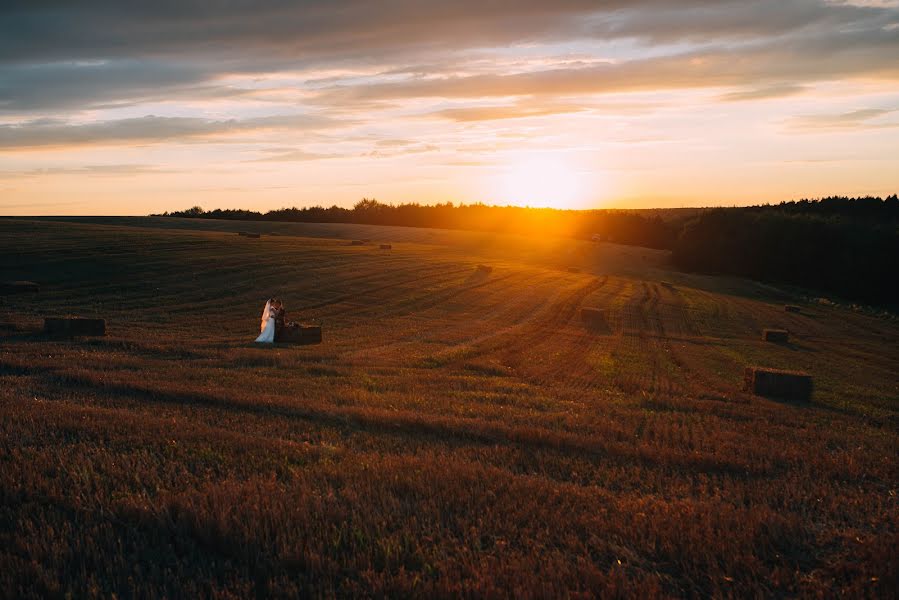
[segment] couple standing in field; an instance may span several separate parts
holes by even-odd
[[[279,335],[283,331],[285,324],[285,311],[281,300],[273,297],[266,302],[261,319],[261,332],[254,342],[259,343],[274,343]]]

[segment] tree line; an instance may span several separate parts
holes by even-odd
[[[899,308],[899,199],[895,195],[885,198],[853,198],[837,197],[742,208],[707,210],[684,224],[672,249],[672,262],[684,270],[716,274],[740,275],[763,281],[792,284],[839,295],[845,299]]]
[[[283,208],[263,213],[245,210],[221,209],[206,211],[199,207],[157,216],[285,222],[348,223],[418,227],[494,232],[527,235],[560,236],[588,239],[597,234],[606,239],[610,238],[620,243],[662,249],[672,248],[678,230],[658,215],[642,215],[635,211],[601,210],[566,210],[509,206],[493,206],[482,204],[456,205],[452,203],[425,205],[415,203],[394,205],[383,203],[373,199],[362,199],[351,208],[314,206],[301,208]]]
[[[386,204],[373,199],[362,199],[351,208],[314,206],[301,208],[285,208],[264,212],[231,209],[206,211],[199,207],[160,215],[174,217],[286,222],[352,223],[471,230],[525,235],[564,236],[585,239],[599,238],[625,244],[672,250],[672,262],[682,270],[744,276],[768,282],[793,284],[863,302],[899,307],[899,198],[895,194],[887,197],[828,197],[754,206],[683,211],[569,210],[476,204]]]

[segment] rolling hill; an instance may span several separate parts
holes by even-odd
[[[899,325],[893,320],[797,297],[791,292],[745,280],[691,275],[669,270],[664,251],[562,239],[378,226],[99,217],[60,219],[0,219],[3,279],[36,281],[40,294],[0,297],[0,596],[245,596],[250,595],[587,596],[599,593],[643,598],[688,595],[884,595],[897,585],[899,447]],[[323,323],[322,345],[255,347],[260,311],[271,294],[283,298],[290,318]],[[812,403],[794,403],[751,396],[740,388],[748,365],[807,371],[816,382]],[[40,332],[43,316],[99,316],[108,320],[106,337],[53,341]],[[578,312],[585,307],[602,308],[608,318],[601,327],[586,327]],[[762,342],[762,328],[788,329],[788,344]],[[802,313],[785,313],[784,303],[801,303]],[[237,230],[264,233],[258,240],[237,236]]]

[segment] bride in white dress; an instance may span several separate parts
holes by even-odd
[[[270,299],[266,302],[261,319],[261,333],[255,340],[256,343],[274,343],[275,333],[275,310],[272,305],[272,300]]]

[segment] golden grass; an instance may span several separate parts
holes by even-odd
[[[41,295],[4,298],[0,339],[0,597],[336,595],[447,596],[884,596],[897,586],[897,417],[899,328],[893,323],[825,306],[786,314],[781,297],[754,283],[681,275],[642,261],[642,252],[604,244],[581,253],[579,242],[544,242],[423,230],[346,229],[342,240],[284,235],[251,240],[223,232],[0,220],[0,248],[9,277],[38,281]],[[272,294],[285,299],[289,319],[323,319],[324,345],[254,348],[261,305]],[[745,364],[807,371],[816,378],[813,403],[797,407],[740,392]],[[106,317],[107,337],[72,341],[46,339],[39,331],[44,313]],[[599,336],[580,322],[581,307],[605,309],[609,331]],[[768,345],[757,336],[763,325],[790,330],[791,345]],[[363,238],[394,240],[392,253],[346,241]],[[564,272],[576,252],[582,273]],[[486,262],[497,267],[489,276],[474,267]],[[135,218],[118,224],[154,225]]]

